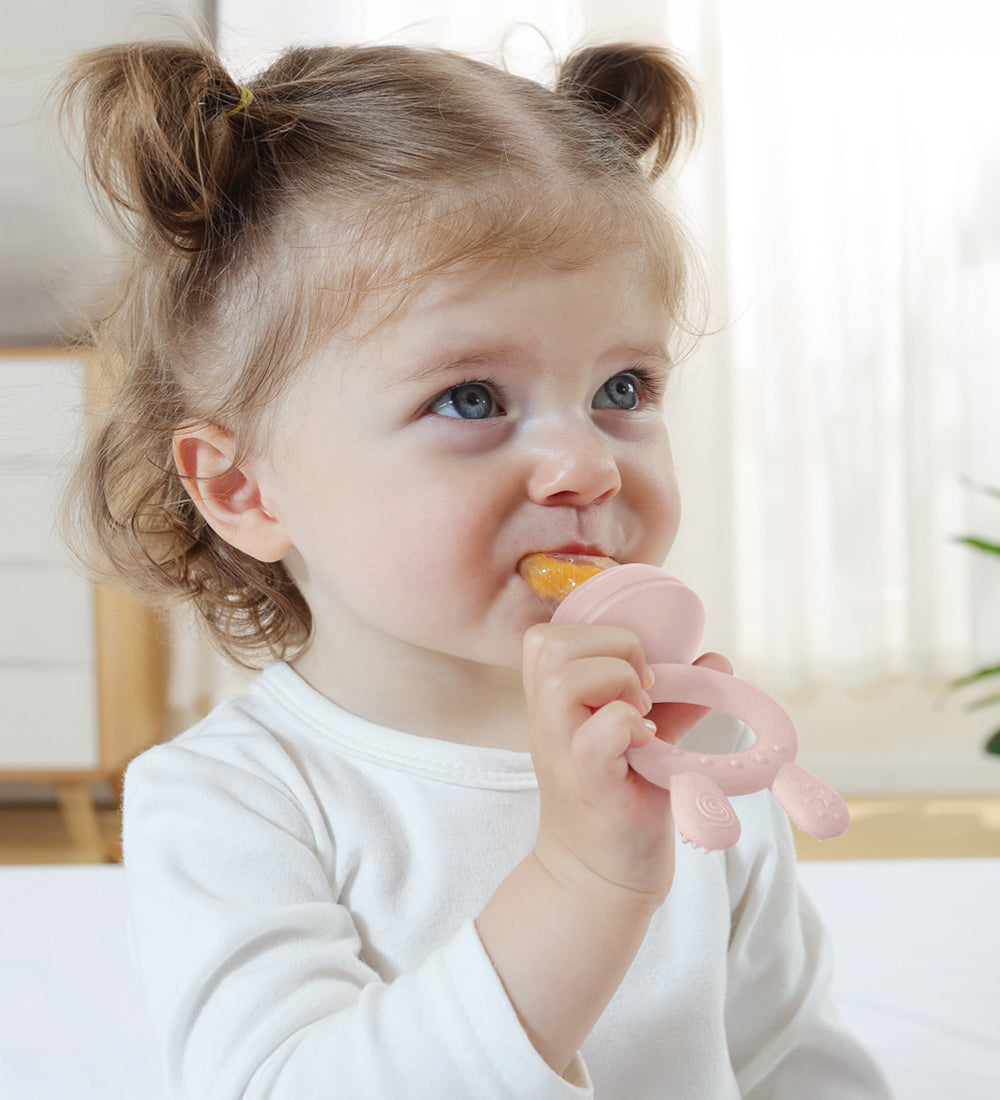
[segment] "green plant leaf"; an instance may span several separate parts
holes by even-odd
[[[1000,557],[1000,543],[972,535],[958,537],[954,540],[980,552]],[[955,689],[1000,675],[1000,665],[985,667],[952,682],[951,688]],[[1000,488],[975,482],[970,477],[962,477],[963,482],[972,490],[1000,500]],[[978,710],[1000,704],[1000,694],[995,691],[967,705],[967,710]],[[984,747],[987,753],[1000,755],[1000,728],[991,735]]]
[[[995,498],[1000,499],[1000,488],[977,482],[964,475],[961,479],[965,485],[973,490]]]
[[[1000,544],[994,543],[987,540],[972,536],[957,536],[955,541],[969,546],[980,551],[1000,556]]]
[[[956,689],[985,679],[993,676],[1000,675],[1000,665],[985,667],[965,676],[951,682],[950,687]]]
[[[1000,693],[993,693],[977,700],[970,702],[966,707],[967,710],[972,711],[983,709],[1000,704]]]

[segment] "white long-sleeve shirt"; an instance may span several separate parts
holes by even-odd
[[[767,792],[734,800],[744,832],[735,848],[706,855],[680,845],[674,884],[629,972],[565,1077],[558,1077],[534,1051],[477,936],[473,920],[502,879],[531,850],[537,825],[538,793],[530,755],[421,738],[378,726],[347,713],[311,689],[289,666],[277,662],[257,678],[248,693],[225,703],[189,732],[140,756],[128,769],[125,793],[124,846],[133,951],[162,1047],[171,1095],[191,1100],[368,1100],[558,1100],[595,1095],[603,1100],[718,1100],[741,1097],[775,1100],[883,1100],[888,1094],[868,1056],[839,1026],[829,1001],[830,955],[820,923],[797,889],[789,828]]]

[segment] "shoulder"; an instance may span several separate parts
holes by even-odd
[[[132,777],[162,766],[197,767],[200,760],[214,760],[252,767],[252,762],[277,744],[277,732],[273,715],[269,715],[255,688],[259,677],[246,692],[222,701],[202,720],[170,740],[154,746],[132,760],[127,771]]]
[[[126,832],[140,812],[147,819],[168,806],[173,810],[182,805],[205,820],[238,806],[286,819],[302,819],[311,797],[301,766],[302,742],[308,731],[299,730],[294,720],[275,704],[267,687],[270,668],[253,681],[248,691],[220,703],[207,717],[177,737],[145,751],[130,763],[125,774],[124,807]]]
[[[199,763],[212,761],[253,772],[266,772],[278,766],[283,758],[293,757],[302,752],[311,732],[298,713],[288,706],[282,693],[287,691],[287,682],[295,683],[294,673],[280,662],[275,662],[256,677],[245,691],[221,702],[203,719],[177,736],[146,751],[132,761],[128,770],[132,774],[170,763],[180,767],[197,767]]]

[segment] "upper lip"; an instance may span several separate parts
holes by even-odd
[[[604,548],[596,544],[577,542],[568,542],[554,546],[550,546],[542,550],[532,552],[540,552],[553,555],[604,557],[611,557]]]

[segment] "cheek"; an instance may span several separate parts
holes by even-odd
[[[676,481],[668,488],[662,488],[658,494],[655,506],[655,522],[650,526],[655,544],[652,551],[653,557],[658,561],[665,559],[673,545],[679,528],[681,510]]]
[[[468,493],[445,485],[441,478],[399,478],[395,483],[383,481],[339,501],[340,522],[333,516],[326,528],[337,541],[330,556],[342,566],[344,580],[361,587],[384,608],[401,601],[411,604],[442,602],[477,575],[477,569],[489,561],[496,529],[485,497],[468,485]],[[313,546],[314,555],[322,547]]]
[[[643,520],[645,557],[652,561],[663,560],[674,542],[679,526],[681,510],[680,495],[668,440],[663,438],[653,452],[633,471],[633,505]]]

